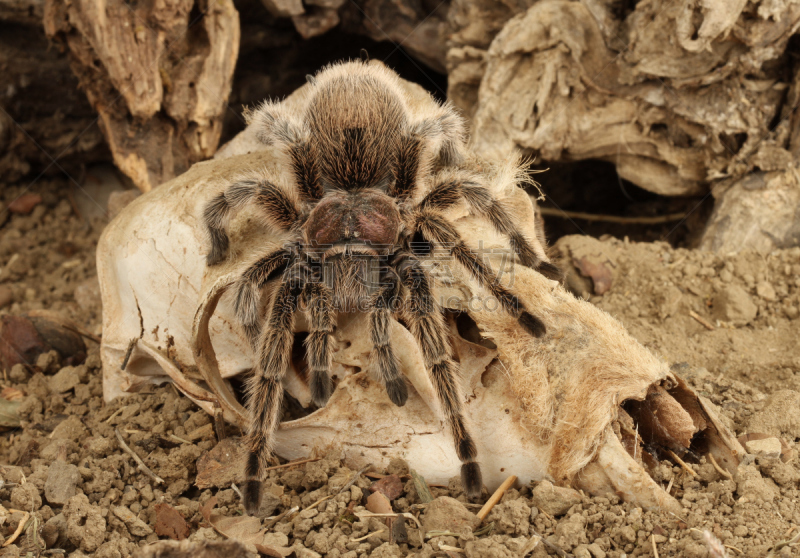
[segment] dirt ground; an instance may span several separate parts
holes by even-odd
[[[388,471],[370,470],[371,477],[342,467],[335,454],[314,462],[271,471],[263,511],[261,551],[301,557],[467,556],[471,557],[543,556],[566,552],[577,557],[670,556],[697,558],[711,556],[704,531],[714,534],[730,557],[800,556],[800,545],[771,549],[800,532],[800,348],[800,247],[763,256],[747,252],[725,257],[653,243],[635,243],[611,238],[565,237],[555,246],[565,266],[591,269],[591,280],[573,269],[568,285],[620,320],[635,337],[674,366],[674,370],[714,403],[737,436],[758,433],[782,438],[782,458],[748,456],[732,480],[724,477],[702,457],[687,470],[664,460],[652,475],[683,504],[682,515],[645,511],[625,503],[571,492],[562,504],[542,496],[546,483],[511,488],[482,524],[491,528],[471,532],[479,505],[466,503],[457,477],[446,487],[432,487],[433,502],[423,506],[405,463],[394,461]],[[102,400],[99,346],[88,339],[85,362],[69,366],[55,353],[45,353],[31,366],[18,365],[2,372],[3,398],[22,391],[21,427],[0,434],[0,532],[7,544],[0,549],[0,557],[52,555],[110,557],[156,555],[158,540],[223,541],[221,517],[241,521],[241,499],[230,485],[197,488],[197,472],[217,444],[210,418],[170,386],[105,404]],[[71,202],[55,195],[62,184],[37,182],[35,190],[44,200],[28,215],[0,216],[0,315],[43,309],[58,311],[94,335],[100,335],[100,309],[93,255],[103,220],[88,223]],[[379,490],[392,500],[394,512],[408,512],[422,520],[422,532],[445,531],[425,540],[413,519],[405,520],[405,531],[388,527],[381,518],[360,518],[377,475],[390,475]],[[115,430],[162,482],[155,481],[139,469],[129,453],[120,448]],[[2,187],[2,200],[7,204],[23,191],[23,185]]]

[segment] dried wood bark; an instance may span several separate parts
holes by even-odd
[[[193,163],[210,157],[216,149],[221,131],[221,117],[226,107],[239,46],[239,18],[231,0],[212,2],[205,0],[177,0],[131,5],[121,0],[79,1],[47,0],[43,14],[46,33],[70,52],[73,70],[100,118],[100,124],[116,164],[143,192],[185,171]]]

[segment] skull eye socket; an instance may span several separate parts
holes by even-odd
[[[428,241],[424,238],[420,232],[415,232],[410,242],[410,246],[412,253],[418,256],[426,256],[430,255],[433,250],[433,245]]]

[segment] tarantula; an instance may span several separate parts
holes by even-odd
[[[252,421],[246,435],[245,507],[249,514],[258,511],[264,469],[268,464],[283,398],[282,378],[290,366],[295,312],[305,310],[310,320],[310,332],[305,341],[309,371],[309,386],[315,405],[324,406],[331,394],[332,335],[337,311],[361,310],[368,316],[370,336],[374,347],[370,359],[393,404],[403,406],[409,395],[388,335],[390,319],[401,319],[418,342],[462,464],[462,480],[469,497],[479,496],[483,486],[476,448],[463,417],[458,368],[451,355],[449,338],[442,309],[433,294],[433,284],[422,264],[437,246],[463,267],[534,337],[545,335],[545,325],[527,309],[465,242],[441,211],[464,201],[472,212],[486,217],[497,231],[506,235],[519,263],[535,269],[551,279],[561,277],[558,268],[539,257],[526,237],[516,229],[505,209],[481,183],[480,176],[460,167],[465,149],[465,124],[452,107],[431,100],[423,106],[413,105],[395,73],[380,64],[356,61],[329,66],[309,80],[309,90],[296,111],[276,102],[265,102],[251,116],[260,141],[277,147],[294,182],[291,190],[256,177],[231,184],[206,205],[203,218],[212,242],[207,265],[215,265],[227,256],[229,241],[225,230],[232,213],[252,202],[260,209],[268,225],[287,234],[286,245],[261,257],[245,271],[237,283],[234,310],[257,356],[255,370],[247,385],[247,406]],[[274,290],[265,320],[260,317],[260,292],[269,283]]]

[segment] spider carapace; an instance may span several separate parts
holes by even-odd
[[[290,366],[295,312],[306,312],[311,327],[305,342],[312,399],[320,407],[328,401],[332,390],[329,374],[337,312],[358,310],[365,313],[372,343],[371,368],[394,404],[403,406],[409,394],[388,334],[390,321],[401,318],[417,341],[449,429],[453,435],[465,489],[470,498],[478,496],[483,488],[476,448],[465,422],[458,367],[451,356],[449,332],[430,277],[424,265],[436,249],[457,263],[532,335],[541,338],[547,330],[464,240],[442,211],[461,203],[505,236],[517,262],[556,280],[561,275],[556,267],[547,261],[541,246],[525,237],[513,223],[507,210],[487,189],[487,177],[467,166],[464,122],[451,106],[411,96],[396,74],[379,63],[351,62],[328,66],[308,81],[307,90],[294,104],[266,102],[251,115],[259,140],[278,149],[284,167],[287,186],[261,174],[230,184],[207,203],[203,217],[212,243],[206,262],[213,266],[228,256],[227,224],[232,214],[248,203],[259,207],[266,225],[284,236],[284,246],[261,256],[248,267],[236,284],[235,313],[258,358],[247,384],[247,406],[251,421],[246,437],[247,448],[245,508],[255,514],[260,504],[260,486],[270,459],[283,396],[282,379]],[[269,284],[273,296],[264,317],[259,313],[261,292]]]

